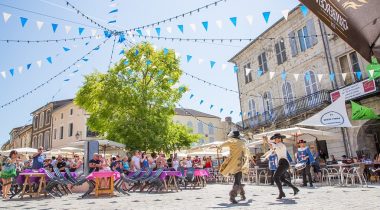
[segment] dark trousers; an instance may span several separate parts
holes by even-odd
[[[303,185],[306,186],[307,186],[307,182],[306,177],[306,175],[309,181],[310,186],[313,186],[312,181],[312,177],[310,171],[310,166],[308,163],[305,168],[302,171]]]
[[[270,177],[271,185],[274,185],[274,178],[275,170],[270,170]]]
[[[289,162],[285,159],[281,158],[278,163],[278,167],[274,174],[274,180],[278,188],[280,194],[283,193],[282,184],[281,182],[285,183],[285,184],[294,189],[296,188],[292,183],[287,180],[285,175],[287,171],[289,168]]]
[[[243,172],[239,172],[235,174],[234,177],[234,185],[236,185],[240,186],[241,185],[242,173]]]

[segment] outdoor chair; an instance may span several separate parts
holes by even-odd
[[[49,180],[47,184],[46,189],[52,190],[55,189],[62,195],[66,194],[67,195],[68,195],[70,191],[68,187],[66,182],[58,177],[54,176],[50,171],[46,170],[44,170],[45,174],[48,176]],[[59,189],[60,186],[64,193]]]
[[[264,178],[264,184],[268,184],[268,182],[269,184],[268,179],[269,174],[268,176],[268,170],[265,169],[265,170],[260,171],[259,176],[258,184],[262,183],[261,182],[261,179]]]
[[[341,174],[337,169],[333,168],[324,168],[326,169],[322,169],[322,181],[325,180],[329,185],[330,187],[333,183],[332,182],[332,180],[338,180],[338,184],[342,183],[341,182]]]
[[[195,177],[194,172],[195,174],[195,169],[192,167],[188,168],[187,169],[187,170],[185,178],[185,189],[187,189],[187,186],[189,183],[193,185],[194,188],[195,186]]]
[[[78,181],[78,179],[77,179],[71,175],[71,173],[69,169],[70,168],[65,168],[66,176],[67,176],[66,179],[73,185],[77,185]]]
[[[145,187],[148,187],[147,193],[151,193],[155,188],[157,192],[161,190],[163,185],[163,183],[160,178],[161,174],[162,174],[163,170],[164,169],[160,168],[156,170],[154,175],[144,180],[145,181],[145,185],[142,186],[141,191],[143,191]]]
[[[368,185],[366,179],[364,175],[365,166],[364,164],[360,164],[359,167],[354,167],[352,171],[352,173],[348,173],[347,176],[346,180],[346,184],[348,184],[348,180],[351,180],[351,184],[355,185],[356,182],[355,182],[357,178],[359,181],[361,186],[363,187],[364,183],[368,188]]]
[[[150,177],[152,173],[152,169],[150,168],[148,168],[146,172],[141,176],[134,179],[135,183],[134,184],[129,190],[129,191],[133,190],[134,191],[137,189],[142,187],[145,182],[145,180],[146,180]]]
[[[137,182],[135,179],[138,178],[142,171],[141,170],[137,170],[139,171],[134,172],[132,176],[130,177],[123,173],[119,174],[121,175],[120,179],[115,182],[114,186],[117,191],[120,192],[124,194],[128,194],[129,195],[126,191],[121,188],[123,183],[127,183],[128,185],[133,184]],[[126,190],[129,191],[130,191],[130,189]]]

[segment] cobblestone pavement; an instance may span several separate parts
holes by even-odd
[[[300,209],[304,210],[309,209],[362,209],[380,209],[380,186],[360,187],[333,187],[301,188],[300,194],[295,197],[291,194],[291,189],[285,188],[286,198],[282,200],[276,200],[277,192],[277,187],[267,186],[246,185],[247,200],[235,205],[230,204],[228,200],[228,193],[232,186],[224,184],[210,184],[205,188],[201,189],[185,190],[179,192],[155,193],[151,194],[141,193],[132,193],[131,196],[117,194],[115,197],[104,197],[98,198],[92,197],[85,199],[79,199],[80,194],[74,194],[60,198],[36,199],[30,199],[28,198],[23,200],[15,199],[8,201],[0,201],[0,209],[93,209],[173,209],[179,210],[191,209],[193,210],[210,209]]]

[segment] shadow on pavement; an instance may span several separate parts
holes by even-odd
[[[293,199],[280,199],[282,200],[277,200],[277,202],[271,202],[267,204],[269,205],[275,205],[290,204],[297,204],[297,202]]]
[[[240,202],[237,204],[228,203],[224,203],[216,204],[219,206],[215,207],[211,207],[209,208],[215,209],[224,208],[239,207],[250,206],[250,204],[255,200],[250,199],[246,202]]]

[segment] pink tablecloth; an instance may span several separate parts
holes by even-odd
[[[163,171],[160,176],[160,179],[163,180],[167,177],[170,176],[174,176],[181,177],[182,175],[180,171]]]
[[[109,177],[114,176],[114,180],[116,180],[120,179],[120,173],[116,171],[101,171],[97,172],[93,172],[86,177],[87,180],[94,180],[96,178],[105,178]]]
[[[209,172],[207,170],[203,169],[195,169],[194,172],[194,176],[207,176],[207,177],[209,176]],[[186,177],[187,170],[185,170],[185,175]]]

